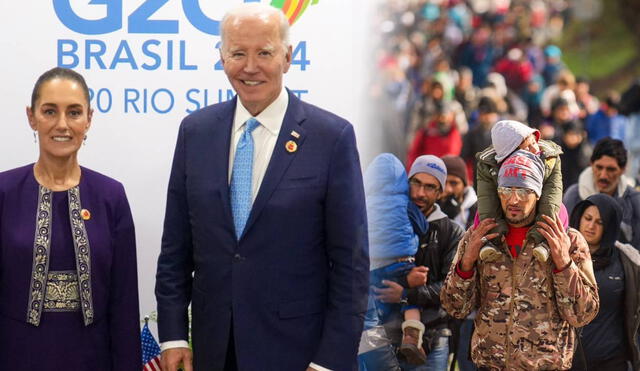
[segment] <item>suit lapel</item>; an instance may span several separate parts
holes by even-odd
[[[301,101],[289,91],[289,104],[277,140],[276,144],[264,177],[254,203],[242,236],[243,238],[259,216],[262,210],[282,179],[283,176],[302,146],[306,136],[305,130],[301,125],[305,119],[305,115]],[[291,152],[287,150],[285,146],[290,141],[296,142],[297,150]],[[295,138],[292,134],[292,131],[298,132],[299,137]]]
[[[214,130],[212,147],[210,149],[212,154],[211,161],[212,159],[211,173],[216,175],[215,183],[220,182],[219,193],[227,225],[231,233],[235,236],[235,229],[230,204],[229,187],[228,183],[229,163],[229,157],[231,141],[231,134],[233,126],[237,96],[218,113],[217,121],[213,123]],[[219,169],[225,170],[219,173]]]

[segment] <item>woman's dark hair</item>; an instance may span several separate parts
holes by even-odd
[[[36,102],[40,96],[40,90],[43,84],[49,81],[57,78],[71,80],[79,84],[83,90],[87,101],[87,104],[90,108],[89,94],[89,90],[85,80],[82,75],[70,69],[58,67],[55,67],[45,72],[39,77],[34,86],[31,97],[31,111],[35,109]]]
[[[610,137],[606,137],[599,140],[594,147],[590,161],[594,162],[604,156],[608,156],[616,159],[617,163],[620,168],[625,168],[627,161],[627,152],[622,141]]]

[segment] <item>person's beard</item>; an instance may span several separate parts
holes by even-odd
[[[526,215],[521,218],[517,219],[510,218],[505,215],[505,218],[508,224],[515,225],[525,226],[530,224],[534,221],[535,215],[533,211]]]
[[[438,201],[441,209],[450,219],[454,219],[456,216],[460,214],[461,210],[461,206],[453,195],[447,197]]]
[[[418,201],[422,201],[425,205],[420,205],[416,204],[419,208],[425,217],[429,217],[427,216],[433,211],[434,203],[429,200],[427,197],[418,199]]]
[[[601,178],[596,181],[596,188],[599,192],[604,193],[610,194],[613,192],[614,196],[616,191],[617,185],[617,183],[614,187],[612,182],[611,182],[606,178]]]

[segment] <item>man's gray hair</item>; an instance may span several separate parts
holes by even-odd
[[[286,54],[290,45],[289,32],[289,22],[285,15],[281,10],[266,4],[258,3],[244,3],[227,12],[223,17],[220,23],[220,29],[221,50],[224,50],[224,44],[225,40],[224,35],[225,25],[231,20],[236,18],[255,17],[266,19],[274,15],[278,17],[279,25],[279,32],[284,52]]]

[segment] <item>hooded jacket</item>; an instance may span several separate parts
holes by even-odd
[[[376,261],[386,260],[415,255],[418,248],[419,237],[415,234],[408,215],[409,197],[408,179],[402,163],[393,155],[386,153],[377,156],[367,169],[365,173],[365,188],[369,233],[369,249],[372,262],[372,269],[376,268]]]
[[[617,189],[614,197],[622,208],[622,221],[620,227],[621,231],[620,238],[621,242],[628,243],[637,249],[640,249],[640,192],[633,189],[631,180],[623,174],[619,179]],[[581,201],[587,199],[588,197],[599,193],[595,186],[592,167],[588,167],[584,169],[579,178],[578,183],[573,185],[566,190],[563,201],[569,213],[571,214],[576,205]]]

